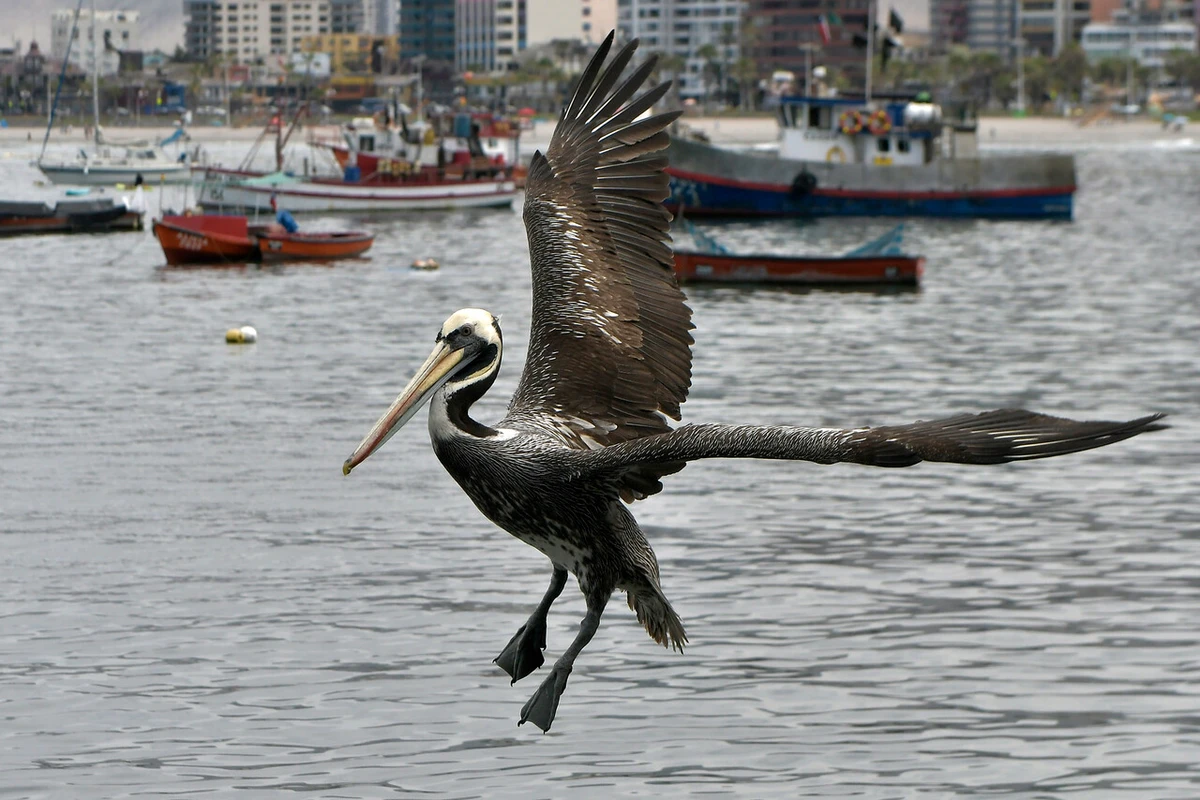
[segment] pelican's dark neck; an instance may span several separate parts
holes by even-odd
[[[496,435],[497,431],[473,419],[469,414],[471,406],[481,398],[493,385],[499,369],[500,353],[498,347],[492,346],[487,348],[474,359],[474,363],[461,371],[470,374],[491,362],[491,369],[483,376],[473,381],[463,384],[446,384],[445,406],[448,420],[456,428],[469,435],[482,438]]]

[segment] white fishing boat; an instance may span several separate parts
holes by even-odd
[[[517,189],[511,177],[499,175],[476,178],[451,179],[426,171],[410,175],[352,182],[336,177],[304,179],[280,173],[256,177],[225,170],[208,170],[206,174],[198,203],[207,210],[269,213],[271,197],[275,196],[279,207],[294,212],[337,212],[366,213],[378,211],[429,210],[506,206],[511,205]]]

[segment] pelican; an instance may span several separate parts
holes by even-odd
[[[667,214],[666,129],[680,111],[644,116],[669,88],[667,83],[637,94],[654,67],[652,57],[621,80],[638,44],[634,39],[606,62],[614,41],[611,33],[589,62],[564,110],[545,153],[535,153],[529,169],[523,213],[532,262],[533,308],[527,361],[506,417],[493,427],[471,417],[471,407],[494,385],[504,346],[498,317],[478,307],[455,311],[437,331],[433,352],[342,466],[347,476],[430,402],[428,429],[437,457],[486,518],[543,553],[553,563],[550,585],[540,603],[494,661],[515,683],[543,665],[548,611],[573,573],[588,607],[578,633],[522,709],[519,722],[549,730],[576,659],[595,634],[610,596],[619,589],[653,641],[681,651],[687,640],[684,625],[661,588],[657,558],[626,505],[661,491],[661,478],[700,458],[750,458],[905,467],[924,461],[989,464],[1049,457],[1095,448],[1162,427],[1160,413],[1125,422],[1078,422],[1015,408],[894,426],[850,429],[702,424],[672,427],[691,384],[691,312],[673,276]]]

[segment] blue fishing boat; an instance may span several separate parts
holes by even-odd
[[[863,98],[794,96],[782,98],[778,112],[779,136],[777,149],[770,152],[722,148],[688,135],[674,135],[668,152],[672,194],[666,204],[673,209],[683,206],[689,216],[908,216],[1071,220],[1076,179],[1073,155],[1052,153],[980,154],[977,145],[977,125],[974,119],[944,120],[940,106],[933,103],[890,99],[868,103]]]

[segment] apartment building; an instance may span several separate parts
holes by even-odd
[[[1090,23],[1083,28],[1081,44],[1090,61],[1097,61],[1106,58],[1134,58],[1144,67],[1159,68],[1163,66],[1169,53],[1174,50],[1182,50],[1192,53],[1197,53],[1197,32],[1195,24],[1176,22],[1141,24],[1134,22],[1117,23]]]
[[[300,51],[303,38],[331,33],[331,0],[184,0],[185,24],[185,49],[192,58],[203,60],[218,54],[229,56],[242,63],[250,63],[257,59]]]
[[[710,45],[716,49],[717,60],[724,65],[731,65],[739,59],[742,30],[742,12],[747,4],[739,0],[617,0],[617,35],[623,42],[639,37],[643,51],[663,53],[683,57],[686,69],[680,76],[680,96],[696,98],[706,96],[711,88],[705,75],[708,60],[700,55],[702,49]],[[810,18],[814,38],[817,30],[817,13],[792,12],[783,7],[788,4],[761,0],[749,3],[748,20],[758,12],[758,19],[769,17],[779,25],[779,18],[791,16]],[[798,38],[778,46],[788,48],[788,55],[798,54],[799,60],[803,61],[803,53],[796,48],[803,39]],[[762,43],[768,57],[779,54],[769,41]],[[795,59],[789,59],[791,68],[795,67]],[[845,0],[849,4],[858,0]]]
[[[97,66],[100,75],[106,76],[118,74],[120,60],[118,51],[140,49],[139,36],[139,12],[121,10],[96,12],[94,23],[95,29],[95,42],[91,37],[93,22],[90,9],[81,9],[75,30],[74,40],[71,44],[74,15],[73,8],[51,12],[51,57],[60,61],[67,57],[68,43],[70,44],[69,62],[83,70],[90,72],[94,53],[98,53],[99,58]]]
[[[399,9],[399,30],[401,51],[405,59],[423,57],[429,61],[451,64],[456,62],[455,51],[456,44],[455,21],[457,0],[403,0]]]

